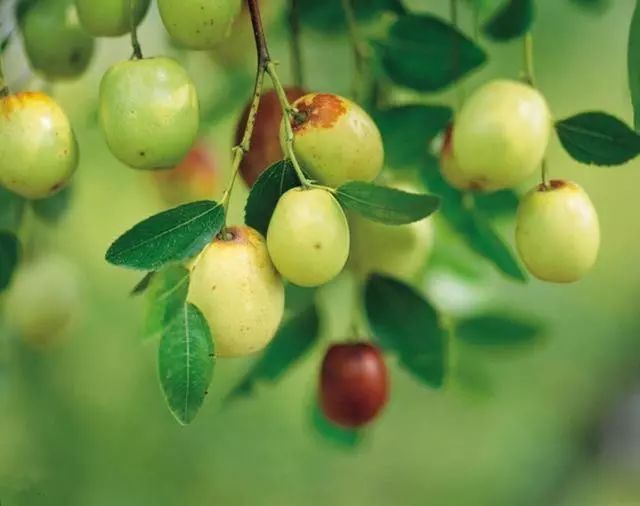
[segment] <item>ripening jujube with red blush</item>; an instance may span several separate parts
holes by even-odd
[[[388,398],[389,384],[388,374],[383,355],[376,346],[363,342],[335,344],[331,346],[324,357],[321,368],[319,391],[320,404],[326,417],[335,424],[347,428],[359,428],[377,417],[386,404]]]
[[[251,187],[261,174],[272,164],[283,158],[283,153],[278,135],[278,130],[283,117],[282,110],[277,94],[273,89],[262,94],[250,143],[250,148],[243,158],[240,167],[240,173],[247,185]],[[245,107],[236,127],[235,138],[235,144],[240,145],[248,118],[251,104],[249,103]],[[301,87],[285,87],[285,94],[291,103],[306,93]]]

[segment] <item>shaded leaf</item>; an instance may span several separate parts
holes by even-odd
[[[345,16],[342,5],[341,0],[298,0],[298,7],[302,24],[307,27],[320,31],[333,33],[334,32],[346,30]],[[394,12],[401,15],[405,11],[400,0],[352,0],[352,4],[356,18],[360,22],[366,22],[378,19],[382,15],[387,12]]]
[[[155,270],[171,262],[179,262],[194,256],[210,242],[220,230],[224,222],[224,210],[222,206],[212,201],[200,201],[187,204],[159,213],[137,224],[114,242],[106,253],[106,260],[115,265],[144,270]]]
[[[158,338],[167,324],[174,318],[186,301],[189,284],[189,273],[187,269],[181,266],[175,265],[155,273],[149,281],[149,289],[147,293],[147,308],[143,330],[143,338]]]
[[[634,122],[635,130],[640,130],[640,2],[636,2],[636,4],[631,21],[627,49],[627,60],[628,84],[634,111]]]
[[[19,226],[24,211],[26,200],[20,196],[1,187],[0,188],[0,230],[4,230],[16,232]]]
[[[502,41],[506,41],[524,35],[530,28],[534,18],[534,7],[533,0],[508,0],[504,6],[499,10],[491,20],[485,24],[483,30],[487,35],[495,40]]]
[[[306,309],[314,303],[317,287],[301,287],[289,282],[285,284],[285,311],[296,314]]]
[[[36,215],[45,222],[54,223],[61,219],[61,218],[68,209],[72,198],[72,190],[70,186],[68,186],[49,198],[30,201],[31,207]]]
[[[515,216],[519,203],[519,196],[512,190],[507,189],[488,193],[479,193],[474,196],[475,207],[488,217]]]
[[[361,430],[352,430],[340,427],[331,423],[324,415],[317,399],[312,404],[311,423],[314,430],[322,439],[338,447],[345,449],[355,449],[363,442],[365,433]]]
[[[18,263],[20,254],[20,244],[16,235],[10,232],[0,232],[0,292],[6,289],[10,283]]]
[[[520,316],[495,313],[488,313],[467,318],[460,320],[456,326],[456,337],[462,341],[474,345],[488,347],[500,347],[524,345],[532,343],[540,334],[542,330],[540,323]]]
[[[136,296],[141,294],[145,292],[149,286],[152,280],[156,273],[156,271],[151,271],[146,273],[144,277],[134,286],[130,293],[131,296]]]

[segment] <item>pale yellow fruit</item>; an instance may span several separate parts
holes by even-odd
[[[194,263],[191,272],[188,300],[199,308],[209,323],[215,345],[216,355],[220,357],[232,357],[248,355],[261,350],[272,340],[279,326],[284,310],[284,288],[282,280],[270,260],[264,239],[257,231],[249,227],[238,226],[227,228],[225,233],[231,235],[229,240],[216,239],[203,250]]]
[[[574,282],[583,277],[593,266],[597,258],[600,240],[599,224],[597,214],[588,196],[581,187],[570,181],[553,180],[548,186],[538,185],[523,198],[518,209],[516,228],[516,241],[518,252],[531,274],[542,280],[561,283]]]
[[[444,135],[443,142],[440,154],[440,170],[443,177],[448,184],[453,187],[462,190],[475,189],[473,180],[468,177],[465,173],[461,171],[459,165],[456,160],[453,153],[453,125],[449,125]]]
[[[545,153],[552,125],[552,120],[545,99],[537,90],[523,83],[505,80],[496,80],[482,86],[466,101],[456,119],[453,134],[453,154],[462,175],[476,188],[487,190],[496,190],[514,186],[524,181],[539,167]]]
[[[277,269],[287,279],[298,286],[318,286],[331,280],[342,270],[347,260],[349,249],[349,230],[346,218],[340,205],[328,191],[316,188],[310,189],[294,188],[282,195],[273,213],[267,235],[267,243],[270,255]]]

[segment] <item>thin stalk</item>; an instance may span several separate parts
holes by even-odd
[[[137,34],[137,27],[135,21],[135,0],[130,0],[129,2],[130,12],[129,10],[130,18],[130,24],[131,44],[133,51],[132,59],[143,59],[143,55]]]
[[[357,21],[351,0],[341,0],[349,37],[353,51],[353,57],[355,62],[356,72],[353,84],[353,94],[357,101],[361,101],[362,97],[360,96],[362,92],[367,73],[367,68],[369,57],[369,52],[367,47],[364,43],[359,30]]]
[[[533,38],[530,32],[527,32],[523,40],[523,52],[524,78],[525,82],[531,86],[535,86],[534,71],[533,41]]]
[[[299,87],[304,87],[304,71],[302,53],[300,21],[300,11],[299,0],[290,0],[289,20],[290,34],[289,38],[291,58],[291,67],[294,84]]]

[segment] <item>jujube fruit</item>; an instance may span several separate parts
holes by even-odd
[[[94,51],[94,40],[83,28],[80,24],[73,0],[41,0],[34,2],[22,3],[24,11],[20,15],[20,27],[26,52],[33,69],[49,79],[60,79],[77,77],[87,69]]]
[[[240,172],[247,185],[251,187],[261,174],[272,164],[283,158],[283,153],[278,135],[278,130],[283,117],[282,109],[275,91],[270,90],[262,94],[252,134],[249,151],[243,157],[240,167]],[[250,110],[250,102],[245,108],[237,124],[234,141],[237,146],[241,142]],[[298,87],[285,87],[286,98],[291,102],[304,95],[305,91]]]
[[[347,260],[349,249],[349,231],[347,221],[342,209],[331,193],[323,189],[314,189],[293,188],[282,195],[276,206],[270,222],[267,234],[267,244],[270,255],[276,268],[286,279],[299,286],[318,286],[331,280],[342,270]]]
[[[192,264],[188,300],[198,307],[208,321],[216,347],[216,354],[220,357],[231,357],[248,355],[263,349],[273,338],[282,318],[284,307],[284,288],[282,280],[270,260],[264,238],[251,227],[228,227],[223,233],[230,236],[227,241],[218,237],[206,247]]]
[[[98,37],[114,37],[123,35],[130,32],[131,25],[132,1],[133,3],[134,25],[138,26],[145,16],[149,8],[150,0],[75,0],[79,18],[82,25],[91,35]]]
[[[124,61],[112,66],[105,74],[100,85],[99,110],[101,126],[110,150],[122,162],[136,169],[155,169],[173,167],[186,156],[196,139],[199,126],[199,110],[195,86],[183,67],[173,59],[160,57],[136,60]]]
[[[49,197],[64,187],[73,175],[78,165],[78,149],[75,135],[64,111],[48,96],[39,92],[24,92],[0,98],[0,176],[0,183],[8,189],[26,198],[35,199]]]
[[[542,280],[560,283],[574,282],[583,277],[593,266],[597,258],[600,239],[599,224],[597,214],[588,196],[580,186],[570,181],[554,180],[547,185],[539,185],[532,189],[522,200],[519,206],[516,223],[516,242],[518,252],[531,274]]]
[[[514,186],[522,182],[532,174],[541,163],[547,146],[552,124],[551,116],[544,98],[537,90],[523,83],[505,80],[496,80],[484,85],[469,97],[457,115],[453,132],[453,154],[461,174],[474,188],[486,190],[496,190]]]
[[[361,108],[350,100],[333,94],[321,93],[311,93],[296,100],[292,105],[298,112],[290,121],[294,135],[294,152],[298,160],[311,175],[327,185],[336,187],[349,180],[371,181],[376,178],[383,166],[384,150],[380,132],[370,116]],[[281,143],[285,143],[285,128],[281,127]]]
[[[320,402],[323,412],[328,419],[340,426],[347,428],[357,428],[366,424],[375,418],[385,406],[388,398],[389,383],[387,370],[383,356],[379,349],[373,345],[366,343],[346,343],[332,345],[327,352],[322,363],[320,378]]]
[[[474,182],[471,178],[461,171],[459,165],[454,157],[453,148],[453,133],[454,125],[450,124],[445,131],[443,138],[443,143],[441,149],[439,163],[442,176],[449,185],[460,190],[475,189]]]
[[[158,7],[164,26],[173,39],[180,45],[190,49],[210,49],[214,47],[228,36],[235,18],[241,10],[241,0],[158,0]]]

